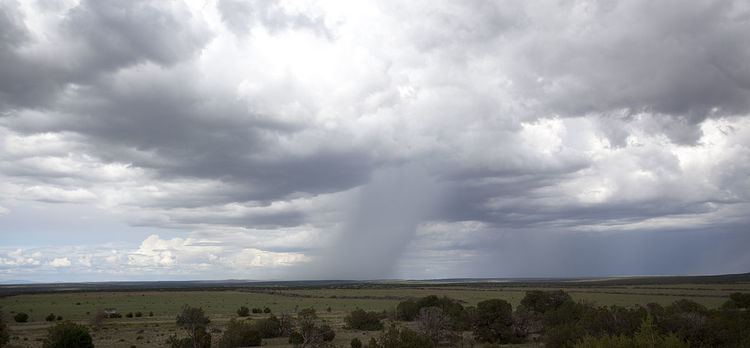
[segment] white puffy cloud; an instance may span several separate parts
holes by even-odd
[[[58,268],[63,267],[67,267],[71,266],[71,261],[66,257],[62,257],[64,258],[56,258],[49,262],[48,264],[53,267]]]

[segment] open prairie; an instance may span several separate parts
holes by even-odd
[[[506,300],[516,307],[528,290],[541,289],[548,290],[561,289],[569,293],[574,300],[604,305],[633,306],[653,302],[666,305],[683,298],[692,300],[711,308],[719,307],[734,292],[750,292],[750,283],[744,280],[728,282],[672,282],[666,279],[661,282],[646,281],[633,283],[620,280],[512,283],[491,282],[450,283],[382,282],[356,283],[349,284],[256,286],[234,285],[227,289],[203,289],[199,286],[191,290],[135,288],[120,289],[116,288],[76,290],[45,289],[42,293],[23,293],[7,295],[0,299],[6,322],[10,326],[12,347],[41,347],[41,341],[51,323],[44,320],[50,314],[87,325],[96,311],[112,307],[122,314],[122,318],[106,320],[104,326],[93,334],[95,345],[99,347],[163,347],[169,336],[182,333],[175,327],[175,318],[183,305],[201,306],[210,318],[214,342],[218,341],[221,331],[229,320],[237,317],[236,311],[241,306],[252,308],[269,307],[274,314],[288,313],[292,315],[300,309],[311,307],[335,329],[336,335],[335,344],[346,347],[352,337],[359,337],[364,341],[379,333],[344,329],[343,319],[352,309],[360,308],[370,311],[393,311],[399,301],[431,295],[446,296],[459,300],[464,306],[472,306],[483,300],[495,298]],[[28,313],[30,318],[28,323],[15,323],[12,316],[20,312]],[[284,338],[264,340],[266,346],[289,346]],[[251,314],[249,319],[264,318],[269,314]],[[141,312],[143,316],[127,318],[125,314]]]

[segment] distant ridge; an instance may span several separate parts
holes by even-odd
[[[461,285],[480,288],[494,287],[555,286],[576,287],[599,286],[652,285],[719,283],[743,283],[750,282],[750,273],[738,274],[681,276],[640,276],[573,278],[461,278],[409,280],[322,280],[268,281],[231,279],[227,280],[163,281],[80,282],[70,283],[21,283],[0,285],[0,296],[9,296],[21,294],[59,292],[133,291],[175,291],[266,289],[301,288],[378,288],[428,286],[452,286]],[[12,282],[8,280],[1,283]]]

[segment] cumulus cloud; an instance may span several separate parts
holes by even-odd
[[[699,3],[631,1],[579,1],[571,3],[484,3],[429,1],[344,3],[332,1],[289,2],[226,0],[84,2],[1,2],[0,11],[0,226],[18,232],[29,228],[28,209],[44,214],[92,206],[109,218],[139,229],[170,230],[174,235],[138,231],[124,243],[122,234],[112,233],[111,246],[97,252],[104,238],[74,231],[75,255],[56,255],[52,258],[2,254],[3,272],[21,272],[26,267],[46,268],[67,260],[66,271],[98,273],[104,264],[129,277],[142,274],[202,275],[224,266],[235,277],[260,275],[286,277],[358,277],[419,276],[479,269],[481,275],[564,274],[564,268],[544,273],[540,268],[523,268],[520,254],[514,268],[493,269],[494,254],[515,255],[500,244],[514,242],[549,255],[543,240],[592,257],[570,263],[585,273],[654,273],[647,264],[595,269],[598,248],[615,248],[599,236],[618,234],[609,240],[640,240],[667,231],[692,231],[683,255],[702,254],[701,264],[659,268],[658,272],[722,272],[750,265],[733,248],[727,248],[727,259],[713,260],[697,247],[701,238],[715,242],[719,251],[748,220],[750,144],[750,52],[747,45],[750,7],[741,1],[708,1]],[[49,250],[42,240],[6,233],[1,241],[15,252],[21,246]],[[380,258],[362,259],[361,242],[379,247]],[[363,263],[374,267],[356,273]]]
[[[56,258],[49,262],[49,265],[56,268],[65,267],[69,267],[71,264],[70,260],[66,257],[62,257],[64,258]]]

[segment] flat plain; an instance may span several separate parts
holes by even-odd
[[[106,308],[115,308],[124,318],[107,319],[102,329],[92,333],[96,347],[164,347],[169,336],[182,334],[175,325],[175,318],[184,304],[202,307],[211,320],[214,343],[218,342],[223,328],[230,319],[237,318],[236,311],[241,305],[251,308],[269,307],[274,314],[286,313],[292,315],[300,309],[311,307],[336,329],[335,345],[347,347],[352,337],[359,337],[364,342],[377,333],[344,329],[343,318],[352,310],[358,308],[377,311],[393,311],[400,300],[431,295],[446,296],[459,300],[465,306],[472,306],[483,300],[494,298],[505,299],[516,307],[527,291],[537,289],[550,290],[561,289],[571,294],[574,299],[606,306],[615,305],[623,306],[644,305],[651,302],[667,305],[681,298],[691,299],[710,308],[717,308],[734,292],[750,292],[750,282],[743,278],[730,281],[720,279],[714,282],[701,278],[692,283],[689,278],[677,282],[670,278],[660,282],[650,278],[643,282],[621,281],[510,282],[387,282],[275,285],[234,284],[226,288],[194,286],[186,289],[129,286],[120,290],[115,286],[102,289],[52,288],[11,289],[0,298],[0,306],[11,331],[11,347],[39,347],[48,327],[54,324],[43,319],[50,314],[86,325],[97,311]],[[264,345],[271,347],[289,346],[284,338],[264,340]],[[14,323],[13,316],[19,312],[29,313],[30,319],[28,323]],[[124,316],[128,313],[142,312],[143,316],[130,318]],[[252,314],[248,319],[263,318],[269,314]]]

